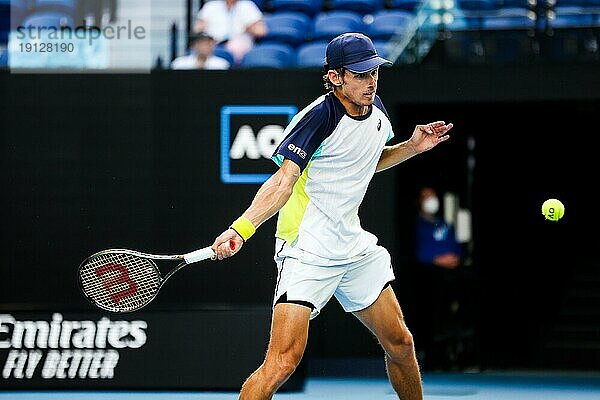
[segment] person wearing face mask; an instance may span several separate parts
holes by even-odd
[[[454,226],[446,222],[440,215],[440,201],[436,190],[430,186],[423,186],[418,192],[417,199],[418,210],[416,219],[415,250],[421,297],[417,305],[420,323],[416,330],[416,336],[422,338],[422,346],[419,350],[424,368],[436,370],[454,369],[458,357],[456,335],[459,330],[458,312],[461,307],[461,276],[464,253],[462,245],[456,238]]]
[[[454,228],[438,216],[440,202],[436,192],[432,187],[422,187],[419,193],[419,208],[416,231],[417,237],[417,247],[416,251],[417,259],[420,263],[433,265],[434,266],[449,269],[453,269],[459,266],[463,257],[463,250],[460,243],[456,239]]]

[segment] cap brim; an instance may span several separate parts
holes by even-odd
[[[387,64],[391,65],[392,62],[379,56],[375,56],[375,57],[368,60],[346,65],[345,68],[352,72],[357,73],[364,73],[372,70],[382,65]]]

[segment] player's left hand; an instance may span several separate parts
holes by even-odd
[[[452,123],[447,124],[443,121],[437,121],[423,125],[417,125],[410,139],[410,142],[417,153],[421,153],[425,151],[429,150],[445,140],[449,139],[449,135],[446,133],[453,127]]]

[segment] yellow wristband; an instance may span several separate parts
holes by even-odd
[[[246,241],[255,233],[256,229],[250,220],[243,216],[242,216],[237,219],[231,224],[230,228],[234,230],[241,236],[244,241]]]

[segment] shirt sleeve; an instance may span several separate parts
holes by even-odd
[[[245,6],[244,6],[242,15],[244,20],[244,26],[247,27],[262,19],[263,18],[263,14],[254,2],[250,0],[244,2]]]
[[[196,19],[199,20],[205,20],[206,18],[205,13],[206,15],[206,5],[199,10],[196,16]]]
[[[286,129],[286,136],[276,149],[272,158],[280,167],[284,159],[289,159],[298,165],[302,171],[304,170],[315,153],[322,143],[325,138],[329,136],[335,127],[335,123],[332,123],[328,109],[323,102],[306,113],[297,115],[292,120]]]

